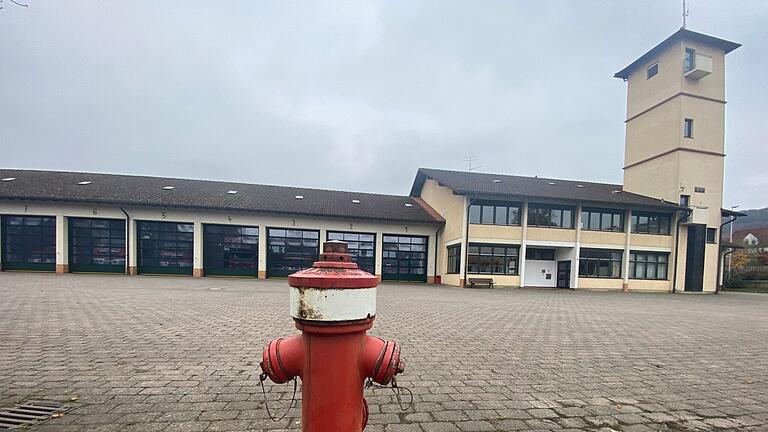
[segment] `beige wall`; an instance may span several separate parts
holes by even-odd
[[[650,248],[658,250],[662,250],[671,251],[674,245],[674,235],[662,235],[642,234],[632,233],[630,239],[630,243],[632,247],[641,247]],[[672,234],[674,234],[675,227],[674,222],[670,229]]]
[[[519,242],[522,238],[522,228],[518,226],[505,226],[489,225],[469,224],[469,230],[470,242],[476,242],[491,243],[496,242],[507,243],[510,241],[515,241]]]
[[[623,285],[623,280],[620,278],[616,279],[598,278],[589,278],[579,277],[579,289],[594,289],[617,290],[621,290]]]
[[[634,70],[629,76],[628,85],[627,119],[680,91],[681,87],[681,78],[683,67],[682,46],[678,43],[667,49]],[[648,66],[656,62],[660,65],[658,74],[650,79],[646,79]]]
[[[630,279],[628,283],[628,287],[629,291],[648,292],[670,292],[672,288],[671,281],[669,280],[636,280]]]
[[[580,239],[581,247],[592,247],[589,245],[610,245],[618,247],[622,249],[624,248],[626,234],[623,232],[600,232],[596,231],[582,230]],[[625,223],[629,223],[631,221],[625,221]]]
[[[539,228],[537,227],[527,227],[527,240],[530,241],[560,242],[567,243],[575,243],[576,239],[576,229]]]
[[[446,221],[442,234],[443,240],[447,243],[457,239],[461,238],[464,229],[463,224],[465,210],[464,207],[464,196],[460,195],[455,195],[451,189],[440,185],[435,181],[427,178],[422,189],[421,198],[443,217]]]

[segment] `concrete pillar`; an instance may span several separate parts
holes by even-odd
[[[427,242],[427,258],[426,275],[427,283],[433,284],[435,280],[436,271],[437,271],[435,264],[435,259],[437,252],[437,239],[436,235],[429,235]]]
[[[204,277],[203,249],[203,227],[201,221],[194,221],[193,246],[193,277]]]
[[[622,276],[623,280],[622,289],[624,292],[628,292],[629,286],[629,258],[631,247],[631,227],[632,209],[628,209],[626,214],[625,223],[625,241],[623,257],[622,262]]]
[[[576,218],[575,222],[576,234],[576,238],[571,265],[571,282],[570,286],[575,289],[579,288],[579,269],[580,251],[583,215],[582,212],[583,208],[581,204],[579,204],[576,211]]]
[[[69,272],[68,259],[68,218],[62,215],[56,215],[56,273],[62,274]]]
[[[521,216],[522,235],[521,244],[519,252],[519,268],[520,286],[521,288],[525,286],[524,277],[525,279],[525,270],[526,268],[525,263],[525,259],[527,247],[527,228],[528,200],[524,200],[522,206],[521,212]]]
[[[129,225],[129,230],[128,234],[127,243],[129,251],[128,274],[131,275],[138,275],[138,228],[138,224],[135,219],[131,218]]]
[[[2,238],[3,240],[2,231],[2,226],[3,226],[2,222],[3,216],[0,216],[0,271],[3,271],[3,259],[2,261],[3,253],[3,243]]]
[[[465,287],[465,280],[460,276],[466,275],[467,265],[467,256],[469,240],[468,223],[468,208],[469,200],[467,196],[463,196],[463,207],[461,244],[460,255],[460,264],[459,268],[460,270],[459,287]]]
[[[383,257],[383,232],[380,231],[375,233],[375,274],[379,279],[380,282],[382,277]]]
[[[267,229],[265,225],[259,225],[258,228],[259,232],[258,249],[258,279],[266,279],[267,263],[267,252],[268,244]]]

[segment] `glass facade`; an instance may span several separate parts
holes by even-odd
[[[267,277],[284,277],[301,270],[312,267],[313,263],[319,259],[319,231],[313,230],[303,230],[279,228],[267,228]]]
[[[520,225],[520,221],[521,203],[510,203],[486,201],[488,202],[478,202],[470,205],[469,212],[469,223],[474,224],[505,225]]]
[[[532,248],[530,247],[526,249],[526,260],[538,260],[555,261],[555,249],[550,249]]]
[[[591,249],[586,249],[582,248],[580,251],[579,272],[579,277],[600,278],[621,278],[621,271],[623,251],[619,250]]]
[[[622,232],[624,231],[624,221],[625,213],[623,210],[609,209],[583,208],[581,223],[583,229],[593,231]]]
[[[467,272],[473,274],[518,275],[519,251],[519,246],[499,245],[470,243],[468,247],[467,264]]]
[[[192,274],[193,260],[194,225],[189,223],[137,221],[138,249],[138,273],[153,274]]]
[[[258,266],[259,232],[258,227],[227,225],[218,225],[206,224],[203,228],[203,266],[205,275],[236,276],[258,276]]]
[[[632,233],[670,235],[671,215],[665,214],[642,212],[633,212],[632,217]]]
[[[348,251],[354,260],[361,269],[375,275],[375,234],[369,233],[339,232],[335,231],[327,231],[327,240],[338,240],[346,242],[348,246]]]
[[[3,268],[7,270],[28,270],[55,271],[56,265],[56,217],[28,216],[2,216],[2,260]]]
[[[667,280],[668,270],[669,253],[640,252],[632,251],[629,257],[629,278],[637,279]]]
[[[536,204],[529,204],[528,210],[527,221],[528,226],[537,227],[559,228],[572,229],[574,226],[574,220],[575,208],[550,205]]]
[[[101,272],[124,273],[126,265],[126,220],[115,220],[95,218],[69,218],[68,222],[69,230],[69,268],[71,272]]]
[[[382,268],[382,280],[396,280],[426,282],[427,276],[427,237],[419,236],[389,235],[383,235]]]

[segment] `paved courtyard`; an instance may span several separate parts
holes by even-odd
[[[406,370],[399,383],[412,389],[415,404],[403,413],[390,390],[366,390],[371,411],[369,431],[500,431],[523,430],[645,431],[768,430],[768,295],[727,293],[720,296],[606,293],[551,290],[465,290],[436,286],[387,284],[380,286],[378,317],[372,333],[402,341]],[[227,431],[300,429],[300,412],[295,408],[279,423],[267,418],[258,381],[261,348],[272,337],[290,335],[295,331],[287,314],[286,281],[0,273],[0,408],[31,399],[66,400],[73,408],[63,416],[34,427],[32,431]],[[268,395],[277,412],[289,404],[291,387],[269,384]]]

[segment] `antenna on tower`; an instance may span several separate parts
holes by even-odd
[[[473,166],[473,163],[478,161],[480,157],[474,156],[470,153],[469,155],[463,158],[463,162],[464,161],[468,163],[468,171],[472,172],[472,171],[480,168],[482,166]]]
[[[689,10],[688,5],[686,0],[682,0],[682,28],[685,29],[687,24],[686,20],[689,15]]]

